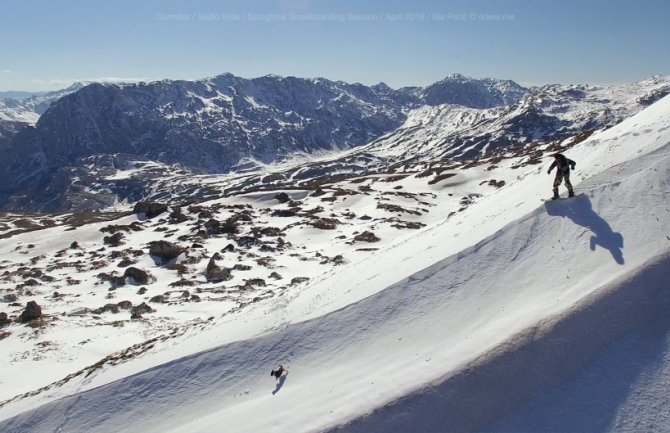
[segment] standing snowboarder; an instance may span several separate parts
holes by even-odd
[[[553,155],[554,157],[554,161],[549,168],[547,173],[551,175],[551,171],[556,167],[557,169],[553,185],[553,195],[552,200],[559,199],[558,188],[563,181],[564,181],[569,193],[568,197],[574,197],[574,190],[569,178],[570,174],[570,169],[574,170],[576,162],[566,157],[561,153],[557,153]]]

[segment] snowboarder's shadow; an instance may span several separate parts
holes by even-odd
[[[280,390],[283,386],[288,374],[288,372],[287,372],[281,376],[280,377],[277,381],[276,387],[272,392],[273,395],[276,395]]]
[[[621,233],[614,232],[608,223],[592,209],[592,205],[589,199],[586,195],[580,195],[572,199],[552,201],[545,203],[545,207],[549,215],[554,216],[568,217],[575,223],[590,230],[593,234],[590,239],[590,249],[595,250],[597,245],[610,251],[611,255],[618,264],[624,264],[623,252],[622,251],[624,242]]]

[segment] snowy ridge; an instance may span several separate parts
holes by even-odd
[[[40,94],[21,99],[7,98],[0,98],[0,120],[23,123],[34,125],[42,114],[48,109],[51,103],[62,97],[75,92],[91,83],[87,82],[77,82],[65,89]]]
[[[533,364],[534,347],[540,347],[539,359],[556,347],[573,363],[569,379],[589,367],[597,348],[616,344],[633,330],[646,332],[648,319],[667,310],[668,298],[656,282],[667,281],[670,220],[668,205],[670,164],[670,98],[666,97],[637,115],[574,146],[568,154],[579,163],[573,180],[582,195],[573,200],[540,204],[549,189],[545,166],[510,172],[515,175],[504,187],[490,192],[451,217],[431,225],[302,288],[286,292],[284,299],[256,303],[174,346],[163,345],[126,364],[111,367],[35,397],[10,403],[0,409],[2,431],[104,431],[206,432],[229,426],[236,431],[319,431],[345,424],[344,431],[367,431],[371,428],[393,431],[384,415],[393,412],[399,429],[465,431],[491,426],[494,432],[521,426],[531,418],[518,411],[524,401],[511,401],[501,385],[485,403],[496,410],[473,425],[477,413],[442,404],[459,400],[453,395],[475,396],[490,383],[487,365],[499,377],[524,370]],[[633,385],[610,418],[610,430],[619,422],[617,413],[630,415],[636,390],[649,392],[647,399],[662,409],[668,405],[663,393]],[[522,396],[553,391],[551,387],[565,382],[533,372],[533,383],[519,384]],[[266,372],[278,362],[289,366],[289,375],[275,387]],[[647,413],[636,421],[647,429],[670,428],[662,417]],[[668,350],[660,355],[662,367],[647,371],[648,379],[668,380]],[[614,309],[625,313],[630,323],[589,313]],[[435,188],[458,188],[460,182],[447,180]],[[620,323],[603,336],[596,330],[610,323]],[[637,305],[639,289],[650,297]],[[557,347],[551,336],[570,339]],[[667,341],[668,326],[656,327]],[[574,341],[595,347],[575,349]],[[434,407],[429,418],[420,409]],[[465,409],[478,410],[476,401]],[[561,430],[554,423],[547,430]]]
[[[412,158],[426,160],[442,158],[472,158],[481,156],[493,151],[524,144],[566,139],[571,136],[610,127],[635,114],[670,92],[670,78],[659,76],[635,83],[602,85],[551,85],[532,89],[517,102],[508,106],[485,109],[475,109],[451,105],[425,106],[410,112],[406,121],[400,128],[359,149],[360,152],[372,153],[396,161]]]
[[[169,197],[172,204],[188,193],[198,189],[198,199],[222,197],[216,188],[200,189],[193,183],[194,174],[220,176],[225,173],[250,174],[247,185],[237,179],[227,185],[226,193],[238,193],[255,183],[262,187],[290,187],[293,180],[320,182],[325,176],[375,174],[392,165],[441,160],[467,160],[589,136],[591,132],[607,128],[638,112],[670,92],[669,77],[654,77],[637,83],[608,85],[551,85],[528,90],[509,81],[488,79],[478,80],[455,75],[425,88],[404,88],[395,90],[384,85],[368,86],[326,80],[271,76],[249,79],[226,74],[198,81],[160,81],[127,85],[93,84],[58,100],[33,128],[14,122],[0,122],[0,176],[7,180],[0,184],[0,209],[16,212],[54,212],[104,210],[151,197]],[[290,174],[273,165],[279,161],[283,167],[295,154],[312,155],[341,152],[340,159],[329,164],[295,165]],[[131,170],[130,161],[147,161],[149,165],[161,165],[163,170],[139,170],[129,178],[118,179],[113,172]],[[268,169],[275,176],[260,176]]]

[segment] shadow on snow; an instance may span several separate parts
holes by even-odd
[[[609,251],[617,264],[624,265],[623,248],[623,236],[619,232],[614,232],[608,223],[599,215],[593,209],[590,199],[585,195],[580,195],[572,199],[546,202],[545,206],[547,213],[551,216],[555,216],[566,217],[570,219],[576,224],[584,227],[590,230],[593,234],[590,239],[590,249],[594,251],[597,245]]]
[[[285,381],[286,381],[287,374],[284,374],[278,379],[276,387],[272,392],[273,395],[275,395],[280,391],[283,386]]]

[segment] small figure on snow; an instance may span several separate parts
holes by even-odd
[[[281,365],[278,366],[280,367],[276,370],[272,370],[271,372],[271,376],[273,376],[278,380],[284,373],[284,372],[288,373],[288,369],[285,368]]]
[[[552,170],[556,167],[557,169],[553,185],[553,195],[552,200],[559,199],[558,189],[559,185],[564,181],[569,193],[569,197],[574,197],[574,192],[573,187],[569,179],[570,173],[570,169],[574,170],[576,162],[565,157],[562,153],[557,153],[553,155],[554,157],[554,161],[549,168],[547,173],[550,174]]]

